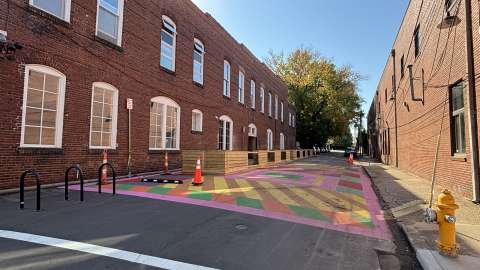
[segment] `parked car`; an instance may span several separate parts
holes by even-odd
[[[359,157],[358,156],[356,149],[352,147],[347,147],[344,152],[344,157],[349,157],[350,153],[354,154],[353,155],[353,159],[354,157],[355,159]]]

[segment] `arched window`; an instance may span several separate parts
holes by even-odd
[[[268,94],[268,116],[271,117],[272,117],[272,94],[270,91]]]
[[[66,76],[55,69],[46,66],[38,65],[26,65],[25,69],[23,107],[22,114],[21,147],[52,148],[62,148],[63,116],[66,81]]]
[[[205,49],[203,44],[200,40],[196,39],[194,39],[194,43],[193,62],[193,80],[198,83],[203,85],[203,77],[204,59]]]
[[[223,95],[229,97],[230,97],[230,81],[231,67],[229,62],[225,60],[224,61],[224,70],[223,89]]]
[[[169,98],[165,97],[156,97],[151,99],[150,110],[150,127],[149,146],[150,150],[179,150],[180,130],[180,107],[176,102]]]
[[[249,125],[248,128],[248,136],[253,137],[257,137],[257,129],[256,127],[253,123]]]
[[[201,132],[203,128],[203,113],[199,110],[196,109],[192,110],[192,131],[194,131]]]
[[[231,118],[227,116],[224,115],[219,118],[218,147],[219,150],[232,150],[233,148],[232,144],[233,138],[233,122]]]
[[[283,150],[281,151],[285,150],[285,135],[282,133],[280,133],[280,150]]]
[[[267,130],[267,150],[269,151],[273,151],[274,147],[273,149],[273,134],[272,130],[268,129]]]
[[[103,82],[94,82],[92,90],[91,121],[90,126],[90,148],[95,149],[116,149],[117,118],[118,104],[118,89],[111,85]]]
[[[171,71],[175,71],[175,63],[176,41],[176,26],[174,22],[170,18],[166,16],[162,16],[163,26],[161,33],[161,57],[160,62],[161,66]]]

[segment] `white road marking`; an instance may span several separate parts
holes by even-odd
[[[85,243],[54,238],[19,232],[0,230],[0,238],[16,240],[49,246],[82,252],[131,262],[145,265],[167,269],[184,270],[219,270],[213,268],[205,267],[197,265],[185,263],[167,259],[126,251],[90,244]]]

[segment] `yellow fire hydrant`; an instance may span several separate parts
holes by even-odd
[[[427,222],[436,222],[439,226],[439,238],[436,242],[441,254],[454,257],[458,255],[458,249],[456,243],[456,235],[455,222],[456,224],[455,210],[460,207],[455,203],[455,199],[449,190],[444,190],[437,198],[437,205],[438,210],[427,209],[425,218]]]

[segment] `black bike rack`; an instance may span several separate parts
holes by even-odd
[[[84,176],[82,171],[80,165],[75,165],[68,168],[65,173],[65,200],[69,200],[68,194],[69,192],[69,174],[71,170],[75,170],[78,175],[78,177],[80,181],[80,201],[84,202]]]
[[[36,210],[40,212],[40,192],[41,188],[40,177],[38,173],[34,170],[27,170],[21,175],[20,182],[20,209],[24,209],[24,205],[25,203],[24,199],[25,183],[25,177],[29,174],[33,175],[36,179]]]
[[[111,167],[110,168],[112,172],[113,184],[113,195],[117,194],[116,193],[116,174],[113,165],[110,163],[105,163],[101,165],[98,170],[98,193],[102,193],[101,187],[102,185],[101,181],[102,171],[105,166]]]

